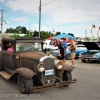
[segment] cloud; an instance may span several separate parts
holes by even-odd
[[[6,1],[4,0],[0,0],[0,3],[4,3]]]
[[[13,18],[15,19],[11,18],[11,19],[16,22],[24,22],[22,23],[27,22],[31,19],[27,18],[23,17],[25,18]]]
[[[27,13],[35,9],[36,7],[38,11],[39,1],[40,0],[7,0],[6,5],[8,7],[15,11],[17,10],[22,11],[26,13]]]
[[[93,1],[95,0],[90,1],[92,0],[83,0],[85,1],[79,0],[54,0],[55,1],[47,4],[46,4],[47,2],[47,0],[42,0],[42,15],[44,15],[44,14],[49,16],[47,20],[51,20],[51,24],[53,22],[58,24],[74,22],[81,22],[95,20],[100,18],[99,10],[100,4],[98,2],[100,1],[98,0]],[[22,11],[26,13],[28,13],[33,10],[33,13],[39,13],[38,9],[39,5],[39,1],[41,0],[28,0],[30,1],[24,0],[7,0],[6,5],[8,7],[15,11],[18,10]],[[49,0],[48,2],[53,1],[51,0]],[[35,10],[33,9],[38,8]],[[44,3],[45,5],[43,5]]]
[[[100,4],[100,0],[53,0],[41,0],[42,4],[41,11],[41,30],[43,30],[52,31],[54,27],[55,31],[67,32],[71,32],[76,34],[77,35],[84,34],[85,30],[87,29],[88,34],[90,34],[90,30],[93,23],[99,27],[100,23]],[[31,16],[37,15],[36,19],[38,16],[39,11],[38,9],[40,0],[6,0],[5,4],[8,8],[11,8],[14,12],[19,11],[23,12],[22,15],[29,13],[27,16],[27,18],[18,18],[12,20],[14,21],[18,21],[27,22],[31,19],[28,18],[31,13]],[[34,26],[34,28],[32,24],[33,29],[37,29],[38,31],[38,19],[37,21],[34,16],[34,19],[35,22],[33,22]],[[97,28],[92,31],[95,33],[97,33]],[[0,0],[0,1],[4,2],[5,0]],[[28,12],[33,11],[30,13]]]

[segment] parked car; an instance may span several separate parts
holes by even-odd
[[[2,38],[2,44],[1,49],[2,47],[0,54],[0,76],[2,76],[6,79],[8,80],[11,78],[17,79],[18,81],[18,87],[21,93],[27,93],[34,92],[49,88],[54,87],[58,87],[71,84],[76,82],[75,78],[74,80],[72,80],[72,76],[71,71],[74,69],[67,64],[63,64],[63,63],[58,61],[52,56],[47,56],[43,51],[43,41],[41,38],[29,37],[17,37],[15,38]],[[8,47],[9,49],[9,44],[12,44],[13,50],[11,51],[7,51]]]
[[[93,61],[98,61],[99,64],[100,62],[100,45],[98,43],[94,42],[83,42],[83,43],[87,48],[88,49],[87,52],[83,52],[79,54],[79,58],[80,57],[82,62]]]
[[[51,45],[51,40],[46,40],[44,41],[43,42],[43,50],[45,50],[46,49],[51,51],[59,49],[58,48],[58,47],[53,45],[52,43]]]
[[[76,47],[76,57],[80,56],[79,55],[79,53],[87,51],[87,49],[84,45],[80,44],[77,44]],[[72,59],[70,57],[70,51],[67,49],[66,50],[66,59],[68,60]],[[52,55],[55,56],[59,55],[58,54],[58,50],[54,50],[56,51],[52,51]],[[70,45],[67,47],[68,49],[70,46]]]

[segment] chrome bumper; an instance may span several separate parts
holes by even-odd
[[[76,83],[76,79],[72,79],[74,80],[60,82],[52,84],[50,84],[42,86],[32,87],[30,88],[30,92],[35,92],[47,89],[52,88],[58,87],[57,88],[62,86],[69,85],[69,84]]]

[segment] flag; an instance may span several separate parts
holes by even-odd
[[[100,27],[99,25],[99,29],[100,31]]]
[[[94,25],[92,25],[92,28],[96,28],[96,26]]]

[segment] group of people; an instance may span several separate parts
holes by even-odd
[[[60,43],[56,45],[58,45],[58,56],[59,56],[63,59],[61,61],[64,63],[66,63],[66,51],[68,44],[67,46],[66,38],[60,38],[62,39],[58,42]],[[74,39],[69,38],[70,46],[70,48],[67,48],[70,50],[71,54],[70,57],[71,55],[71,63],[72,63],[71,67],[76,68],[74,67],[75,65],[75,61],[74,60],[76,53],[76,45],[74,41],[72,40]]]

